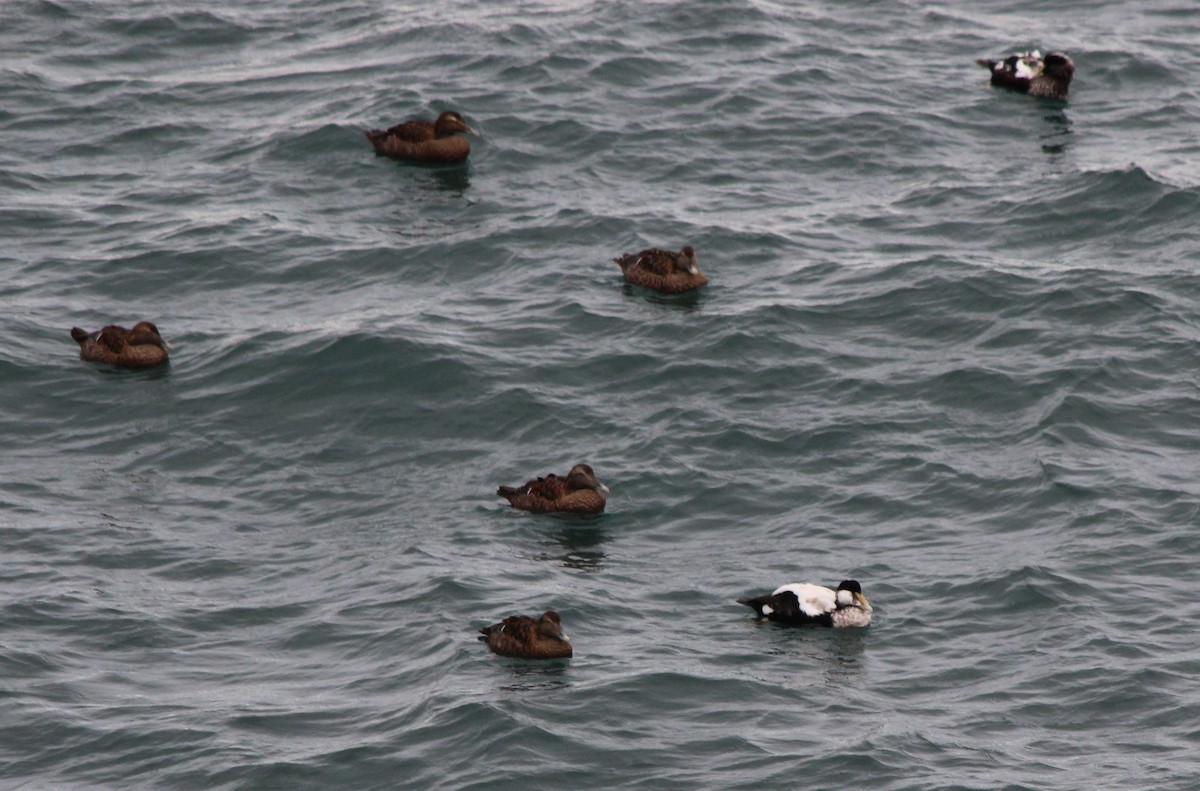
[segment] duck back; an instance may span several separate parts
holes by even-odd
[[[78,327],[72,328],[71,336],[80,345],[80,356],[82,360],[129,368],[146,368],[163,364],[169,360],[166,345],[158,331],[156,326],[149,322],[138,322],[131,331],[119,325],[109,325],[91,334]]]
[[[553,474],[530,481],[519,487],[500,486],[496,493],[507,500],[515,508],[538,513],[561,512],[587,514],[597,514],[605,509],[607,487],[598,481],[590,467],[585,464],[575,465],[565,478]]]
[[[652,289],[661,293],[676,294],[692,290],[708,284],[708,278],[696,267],[694,250],[690,246],[686,246],[679,252],[654,248],[632,253],[613,259],[621,268],[625,281],[630,284]]]
[[[570,658],[573,654],[573,646],[562,630],[560,618],[556,612],[548,611],[538,618],[520,615],[507,617],[504,621],[480,629],[479,640],[487,643],[490,650],[502,656],[531,659]]]

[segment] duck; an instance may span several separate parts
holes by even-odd
[[[559,614],[551,610],[536,618],[523,615],[511,616],[498,623],[480,629],[479,640],[487,643],[491,651],[502,656],[529,659],[555,659],[572,657],[573,649],[570,639],[563,630]]]
[[[83,360],[104,363],[127,368],[145,368],[159,365],[168,362],[168,352],[172,347],[162,337],[156,325],[149,321],[140,321],[128,330],[118,325],[109,325],[91,334],[78,327],[71,328],[71,337],[80,345],[80,356]]]
[[[1038,50],[1013,54],[1001,60],[977,59],[977,64],[991,71],[991,84],[1001,86],[1032,95],[1051,99],[1066,100],[1075,69],[1072,59],[1066,54],[1059,52],[1049,52],[1044,58]]]
[[[685,244],[678,252],[656,248],[651,248],[635,253],[629,253],[612,260],[620,266],[627,283],[644,287],[668,294],[679,294],[708,284],[708,278],[699,270],[694,247]]]
[[[610,489],[598,480],[593,470],[589,465],[583,463],[574,465],[564,478],[553,474],[532,480],[519,487],[499,486],[496,494],[507,499],[514,508],[540,513],[555,512],[564,512],[586,514],[598,514],[604,510],[606,503],[605,495]]]
[[[793,583],[780,586],[770,594],[751,598],[740,598],[735,601],[756,610],[758,617],[776,622],[795,625],[812,625],[837,628],[844,627],[864,627],[870,625],[873,611],[867,598],[863,595],[860,583],[854,580],[844,580],[834,589],[810,583]]]
[[[370,130],[365,133],[378,155],[397,159],[437,164],[459,163],[466,159],[470,152],[470,142],[459,133],[479,135],[478,131],[468,125],[458,112],[446,111],[441,113],[435,121],[420,119],[406,121],[384,130]]]

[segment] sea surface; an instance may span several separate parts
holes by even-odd
[[[1195,0],[684,2],[240,2],[5,0],[0,18],[0,789],[1198,789],[1200,781],[1200,16]],[[832,585],[857,578],[876,611],[868,630],[819,630],[761,624],[735,600],[799,580]],[[466,165],[428,168],[375,157],[362,131],[455,108],[480,132]],[[613,492],[600,518],[568,519],[511,510],[494,489],[567,468],[588,461]],[[169,367],[129,372],[80,361],[69,329],[152,319],[174,347]],[[975,60],[1031,48],[1070,52],[1078,69],[1067,103],[993,89]],[[556,608],[576,648],[573,660],[541,663],[499,658],[474,638],[481,625]],[[712,284],[698,293],[669,298],[624,285],[612,258],[624,252],[692,243]]]

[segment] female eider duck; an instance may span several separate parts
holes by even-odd
[[[738,603],[755,609],[759,617],[781,623],[799,625],[813,625],[831,627],[864,627],[870,624],[873,611],[858,582],[854,580],[845,580],[838,585],[836,591],[826,587],[807,583],[794,583],[781,586],[770,594],[753,598],[736,599]]]
[[[467,125],[461,115],[451,110],[440,114],[436,121],[422,120],[410,120],[383,130],[370,130],[365,133],[378,155],[403,160],[442,164],[457,163],[466,159],[470,152],[470,142],[458,133],[479,134],[476,130]]]
[[[554,611],[547,611],[538,618],[523,615],[511,616],[499,623],[480,629],[479,640],[487,643],[492,652],[502,656],[529,659],[545,659],[568,658],[574,654],[569,637],[563,631],[559,614]]]
[[[530,481],[519,487],[500,486],[497,491],[498,495],[507,499],[513,507],[538,513],[557,512],[596,514],[604,510],[606,503],[605,495],[610,489],[597,479],[591,467],[586,464],[576,464],[564,478],[553,474]]]
[[[90,334],[78,327],[72,328],[71,337],[80,345],[80,357],[84,360],[104,363],[127,368],[142,368],[156,366],[168,361],[168,351],[172,348],[161,336],[157,327],[150,321],[140,321],[129,330],[117,325],[110,325]]]
[[[1043,58],[1038,50],[1014,54],[1002,60],[980,59],[975,62],[991,71],[991,84],[1009,88],[1032,95],[1052,99],[1065,100],[1075,69],[1072,59],[1064,53],[1050,52]]]
[[[708,283],[708,278],[698,269],[695,251],[691,245],[686,245],[678,252],[653,248],[612,259],[621,267],[626,282],[669,294],[677,294],[701,287]]]

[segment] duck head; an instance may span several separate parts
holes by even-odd
[[[592,489],[604,493],[609,493],[609,488],[598,480],[590,466],[586,464],[576,464],[569,472],[567,478],[567,486],[569,490],[586,489]]]
[[[1064,82],[1071,82],[1075,69],[1074,63],[1068,55],[1058,52],[1051,52],[1046,55],[1042,64],[1042,73],[1050,78]]]
[[[699,273],[695,251],[691,245],[686,245],[682,247],[677,259],[677,266],[691,274],[695,275]]]
[[[130,345],[147,344],[155,345],[169,352],[173,347],[163,339],[156,325],[148,321],[140,321],[128,332],[125,338],[126,343]]]
[[[547,611],[538,619],[538,633],[543,636],[569,643],[570,639],[563,630],[559,614],[555,611]]]
[[[855,580],[844,580],[839,585],[836,592],[837,607],[840,609],[844,607],[857,607],[868,612],[873,611],[868,600],[863,594],[860,583]]]
[[[463,118],[459,113],[452,111],[445,111],[439,115],[435,123],[434,129],[435,137],[440,138],[447,137],[457,133],[464,133],[479,136],[479,132],[467,125]]]

